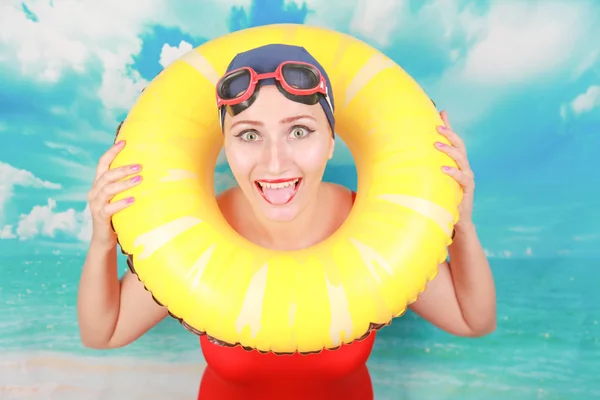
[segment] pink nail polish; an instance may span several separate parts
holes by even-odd
[[[141,167],[141,165],[137,164],[136,164],[131,167],[131,171],[136,172],[140,171]]]
[[[447,166],[443,166],[442,169],[442,170],[447,171],[449,171],[451,168]]]
[[[137,183],[141,181],[142,177],[139,175],[137,176],[136,176],[132,178],[131,177],[131,182],[133,183]]]
[[[115,142],[115,146],[122,146],[120,145],[124,144],[125,141],[123,140],[118,141],[116,144]]]
[[[134,198],[133,197],[129,197],[125,199],[125,202],[129,204],[133,203],[134,202]]]
[[[436,146],[441,148],[445,146],[446,145],[440,142],[436,142],[435,144]]]

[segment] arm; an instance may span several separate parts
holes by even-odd
[[[127,272],[119,282],[117,267],[117,239],[110,224],[111,216],[133,204],[132,198],[121,199],[111,204],[110,199],[115,195],[139,184],[141,180],[139,165],[129,165],[110,170],[109,166],[116,156],[125,146],[124,141],[120,141],[115,144],[100,158],[94,182],[88,195],[89,205],[93,223],[92,238],[80,280],[77,303],[78,318],[81,341],[87,347],[101,349],[122,347],[134,341],[165,317],[168,311],[156,303],[138,280],[136,275]],[[126,179],[134,176],[139,177],[135,179]]]
[[[82,343],[87,347],[98,349],[116,348],[126,346],[140,337],[168,315],[166,308],[159,306],[135,275],[128,271],[119,282],[118,278],[116,246],[105,247],[101,244],[92,241],[84,266],[79,287],[77,306],[79,326]]]
[[[496,325],[496,300],[494,280],[484,251],[479,241],[474,225],[468,224],[457,230],[453,244],[449,247],[450,263],[444,263],[439,266],[438,276],[430,282],[427,288],[421,295],[417,301],[410,306],[413,311],[436,326],[454,335],[470,337],[478,337],[494,332]]]
[[[496,299],[494,282],[487,258],[479,240],[472,220],[473,198],[475,184],[473,172],[470,167],[464,142],[452,129],[445,111],[440,114],[445,125],[438,127],[438,132],[447,138],[450,144],[436,143],[435,147],[452,158],[456,163],[458,168],[452,167],[442,167],[443,171],[459,183],[463,191],[463,199],[458,208],[460,217],[455,227],[455,236],[452,244],[449,248],[450,263],[444,263],[439,266],[438,276],[430,283],[425,291],[411,307],[418,314],[438,327],[455,335],[473,337],[485,335],[494,331],[496,326]]]

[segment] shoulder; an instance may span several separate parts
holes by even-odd
[[[234,230],[238,231],[243,228],[241,226],[245,213],[242,211],[248,209],[248,204],[241,189],[237,186],[236,186],[219,193],[216,197],[217,204],[223,216],[227,222]]]
[[[223,208],[223,207],[228,205],[235,201],[235,199],[241,194],[241,189],[237,186],[233,187],[225,190],[217,195],[216,198],[219,207]]]
[[[341,185],[326,182],[322,182],[320,198],[321,211],[323,212],[322,219],[327,225],[331,227],[330,235],[342,226],[351,212],[353,207],[354,200],[353,191]]]
[[[322,187],[324,192],[331,201],[332,205],[348,204],[352,205],[354,201],[354,192],[344,186],[338,184],[327,182],[323,182]]]

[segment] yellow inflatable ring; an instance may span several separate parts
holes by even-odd
[[[286,24],[257,27],[232,33],[202,45],[171,64],[148,85],[130,111],[117,137],[127,143],[110,168],[136,163],[143,164],[143,183],[115,197],[113,201],[134,195],[136,203],[113,217],[113,225],[123,252],[130,255],[130,266],[158,303],[163,305],[190,330],[216,339],[225,344],[278,353],[317,352],[364,338],[370,331],[391,323],[392,318],[402,315],[436,274],[438,265],[445,260],[462,193],[458,184],[441,170],[442,165],[455,165],[451,159],[434,148],[434,141],[448,142],[435,130],[442,122],[429,97],[407,73],[382,53],[355,38],[326,29],[302,25]],[[233,57],[240,52],[274,42],[304,46],[324,67],[333,83],[337,131],[349,146],[358,168],[358,189],[355,205],[342,227],[324,242],[302,251],[281,252],[264,249],[242,238],[227,224],[216,203],[214,189],[214,166],[223,143],[215,101],[215,84]]]

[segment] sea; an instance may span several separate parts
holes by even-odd
[[[496,281],[498,304],[498,326],[494,334],[481,338],[459,338],[445,333],[410,312],[380,331],[368,365],[377,399],[454,400],[519,400],[524,399],[573,400],[600,399],[600,259],[566,258],[542,259],[490,259]],[[0,399],[195,399],[205,365],[197,336],[185,330],[173,319],[166,320],[137,341],[123,349],[100,351],[83,348],[79,340],[76,313],[76,292],[84,254],[51,254],[0,258]]]

